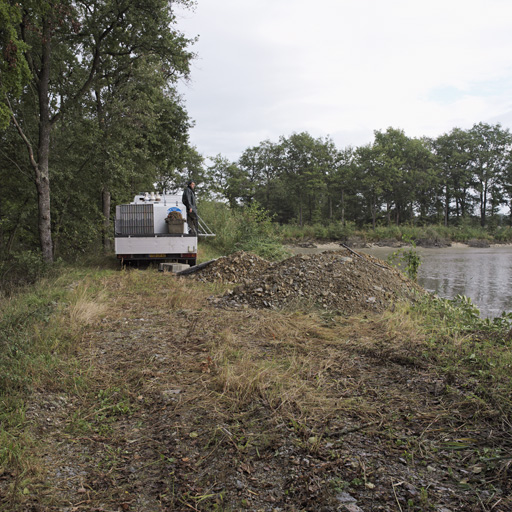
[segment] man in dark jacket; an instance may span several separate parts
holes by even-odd
[[[199,234],[198,233],[198,219],[196,201],[194,189],[195,189],[195,183],[193,180],[189,180],[183,194],[182,198],[182,202],[185,206],[187,211],[187,221],[189,228],[189,232],[195,235]]]

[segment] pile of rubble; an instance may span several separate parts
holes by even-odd
[[[243,253],[238,253],[217,260],[209,266],[197,272],[194,278],[205,281],[217,280],[227,283],[240,283],[237,287],[215,300],[218,305],[232,307],[278,308],[292,306],[321,307],[330,310],[337,310],[351,314],[367,310],[381,311],[389,307],[398,299],[413,299],[418,292],[425,293],[423,289],[407,278],[401,272],[382,261],[369,255],[355,253],[347,250],[325,252],[315,255],[297,255],[278,263],[270,263],[254,255]]]
[[[230,255],[216,259],[212,263],[191,275],[191,277],[204,282],[220,282],[230,284],[236,284],[250,281],[254,278],[263,274],[273,264],[254,254],[240,251]]]

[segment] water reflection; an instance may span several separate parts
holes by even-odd
[[[418,283],[426,289],[442,297],[453,298],[458,295],[468,296],[479,309],[482,317],[491,317],[499,316],[503,311],[512,312],[512,296],[509,292],[512,288],[512,246],[496,246],[489,248],[470,248],[466,246],[455,246],[450,248],[440,249],[416,249],[421,257],[421,263],[418,274]],[[366,249],[357,249],[358,252],[364,252],[384,260],[397,249],[375,247]],[[293,252],[321,252],[317,249],[297,249]]]
[[[418,275],[418,283],[426,289],[434,292],[443,297],[452,298],[459,294],[468,296],[479,308],[483,317],[492,317],[499,316],[503,310],[508,312],[512,310],[512,298],[509,292],[512,282],[512,247],[494,247],[485,249],[464,248],[440,249],[433,249],[421,251],[422,261]]]

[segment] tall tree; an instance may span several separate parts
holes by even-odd
[[[434,154],[431,141],[425,138],[419,139],[414,138],[409,140],[407,154],[407,163],[408,167],[407,182],[412,191],[412,195],[410,203],[411,208],[410,217],[413,221],[418,215],[420,222],[427,222],[428,219],[436,216],[439,206],[440,187],[439,178],[436,171]]]
[[[374,148],[379,154],[379,161],[381,168],[381,175],[384,179],[383,188],[387,206],[388,223],[390,222],[391,214],[394,211],[395,222],[397,225],[402,221],[407,209],[408,204],[412,203],[412,198],[410,184],[410,168],[408,160],[409,154],[409,146],[410,140],[402,130],[389,127],[385,132],[375,131],[375,137]]]
[[[372,228],[375,230],[378,216],[382,209],[384,201],[384,176],[385,170],[380,159],[380,151],[370,144],[356,148],[355,156],[355,167],[360,186],[359,187],[359,193],[363,196],[365,204],[365,208],[369,213],[369,221],[371,218]]]
[[[508,129],[503,129],[500,124],[494,125],[480,123],[473,126],[469,133],[471,141],[471,166],[473,171],[474,183],[478,196],[481,226],[485,227],[488,214],[495,214],[498,205],[501,201],[500,176],[504,173],[510,164],[512,147],[512,135]]]
[[[211,184],[209,188],[210,192],[215,196],[227,199],[231,208],[235,208],[239,205],[239,201],[243,196],[247,178],[245,174],[234,161],[233,163],[227,158],[219,154],[211,159],[211,163],[207,169],[209,180]]]
[[[282,153],[281,158],[281,164],[286,181],[289,199],[293,204],[299,226],[304,224],[306,212],[310,223],[319,220],[321,215],[322,205],[327,203],[325,175],[329,167],[333,165],[332,156],[327,149],[328,143],[320,138],[315,140],[309,133],[303,132],[298,134],[294,134],[287,138],[281,138]]]
[[[275,206],[272,195],[275,188],[275,181],[278,176],[279,168],[279,155],[280,149],[278,145],[273,143],[266,139],[257,146],[247,148],[242,154],[238,161],[239,168],[246,174],[248,182],[251,184],[251,189],[254,196],[264,208],[269,209]]]
[[[329,210],[329,219],[339,218],[342,224],[346,226],[346,215],[347,207],[350,197],[354,198],[359,190],[355,161],[355,150],[351,146],[336,152],[334,169],[328,173],[328,180],[327,184],[329,189],[330,205],[334,211]],[[335,217],[336,208],[339,212],[339,217]]]
[[[148,0],[142,3],[125,0],[98,0],[88,1],[58,0],[27,1],[23,3],[22,19],[18,29],[19,38],[28,46],[25,55],[33,76],[31,86],[35,92],[37,107],[37,142],[33,144],[27,134],[31,120],[23,117],[22,110],[13,111],[13,121],[25,144],[33,171],[38,200],[39,237],[43,258],[47,261],[53,261],[50,180],[50,168],[51,134],[58,122],[74,107],[82,102],[98,81],[99,76],[117,76],[119,69],[127,69],[138,59],[153,59],[159,62],[162,69],[173,79],[188,73],[188,65],[191,55],[187,50],[189,42],[178,31],[169,29],[176,24],[170,3],[165,0]]]
[[[472,205],[471,189],[472,185],[472,170],[470,165],[471,153],[471,142],[468,132],[459,128],[454,128],[450,133],[441,135],[435,140],[433,145],[436,158],[436,163],[440,171],[440,177],[444,193],[444,224],[448,225],[453,210],[457,219],[463,218],[471,213]]]

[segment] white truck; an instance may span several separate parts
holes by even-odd
[[[162,195],[145,193],[134,197],[133,203],[116,206],[115,227],[115,254],[122,264],[128,263],[167,262],[183,263],[192,266],[196,265],[197,259],[198,236],[214,236],[200,218],[199,225],[200,229],[198,234],[189,233],[189,228],[186,222],[186,209],[181,200],[181,195]]]

